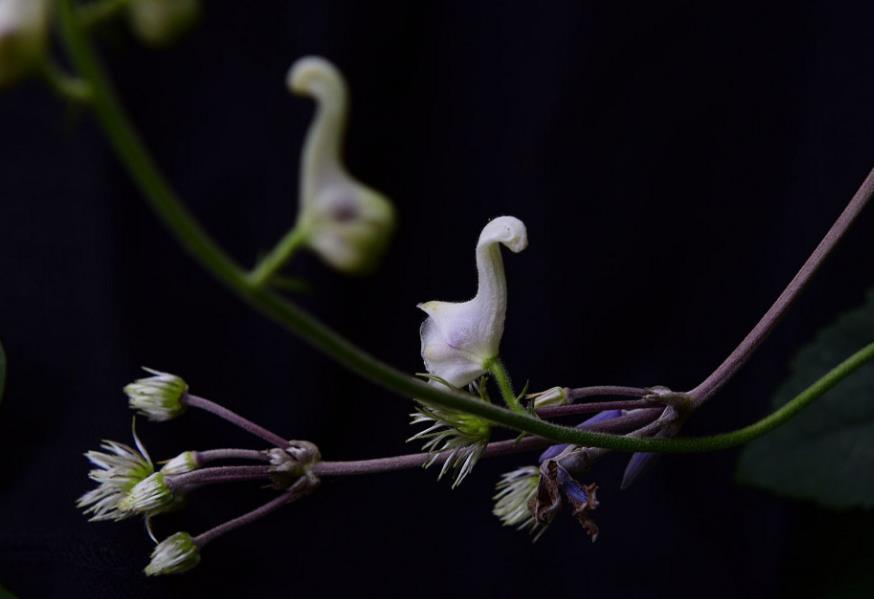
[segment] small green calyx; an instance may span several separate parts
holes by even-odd
[[[154,515],[171,509],[176,503],[176,498],[172,490],[167,484],[165,474],[159,471],[152,474],[133,486],[126,496],[118,503],[118,510],[133,514]]]
[[[535,410],[547,407],[553,407],[565,405],[569,402],[569,388],[556,386],[541,392],[526,395],[527,399],[532,400],[531,404]]]
[[[198,461],[196,452],[192,451],[186,451],[169,460],[162,466],[161,471],[165,476],[173,476],[183,474],[194,471],[200,467]]]
[[[152,421],[161,422],[173,419],[185,412],[186,407],[183,401],[188,391],[188,385],[183,379],[175,375],[155,370],[143,368],[153,376],[139,379],[125,386],[124,391],[128,398],[130,408],[138,412]]]
[[[168,537],[156,546],[151,555],[151,560],[144,570],[146,575],[153,576],[183,573],[195,567],[201,560],[199,547],[188,532],[178,532]]]

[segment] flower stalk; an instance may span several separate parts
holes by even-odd
[[[661,439],[635,438],[576,430],[482,402],[466,393],[437,388],[407,375],[369,355],[290,302],[267,290],[252,287],[246,273],[208,236],[181,202],[158,169],[120,105],[84,30],[77,20],[72,0],[60,0],[58,9],[64,41],[74,65],[93,90],[93,109],[99,123],[120,160],[155,211],[185,249],[207,270],[249,304],[352,371],[407,398],[414,397],[434,404],[480,416],[494,423],[554,441],[626,451],[669,452],[709,451],[737,446],[771,430],[813,400],[874,355],[874,344],[860,351],[780,410],[744,429],[710,437]],[[855,220],[874,192],[874,173],[873,169],[848,207],[775,305],[722,366],[692,392],[699,405],[745,362]]]

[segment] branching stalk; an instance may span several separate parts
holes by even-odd
[[[872,169],[850,201],[813,252],[774,303],[756,325],[715,371],[689,393],[693,397],[694,406],[702,404],[715,394],[745,363],[775,327],[846,233],[867,204],[874,193],[874,169]]]
[[[298,249],[306,242],[307,236],[306,230],[296,225],[283,237],[272,251],[261,259],[253,270],[248,275],[249,284],[254,287],[261,287],[268,283],[271,279],[291,258]]]
[[[286,449],[288,446],[288,440],[277,434],[255,423],[216,403],[204,398],[188,394],[183,399],[183,403],[190,407],[201,409],[219,417],[281,449]]]
[[[295,305],[267,289],[253,287],[246,271],[242,269],[208,236],[181,202],[158,169],[122,108],[81,24],[77,20],[72,0],[59,0],[59,11],[62,33],[73,63],[93,91],[93,108],[100,125],[118,157],[159,217],[177,238],[181,245],[206,269],[249,304],[357,374],[407,398],[417,398],[439,406],[476,415],[500,425],[559,442],[633,452],[687,452],[723,449],[744,443],[784,421],[795,412],[787,406],[806,405],[860,365],[854,361],[864,350],[838,367],[811,388],[781,410],[746,428],[713,437],[662,439],[628,437],[583,431],[550,423],[524,413],[514,412],[479,400],[465,393],[441,389],[410,376],[366,353]],[[873,170],[855,197],[787,289],[745,340],[714,373],[692,392],[698,403],[703,402],[740,367],[773,327],[867,202],[874,187]]]

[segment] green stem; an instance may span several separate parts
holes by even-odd
[[[631,452],[694,452],[728,448],[744,443],[772,429],[792,416],[874,355],[874,343],[853,356],[787,405],[763,420],[743,429],[722,435],[698,438],[638,438],[583,431],[550,423],[524,413],[514,412],[480,400],[467,394],[438,388],[408,375],[369,355],[295,305],[266,289],[254,288],[249,281],[248,273],[238,266],[203,230],[177,197],[154,163],[122,108],[76,16],[71,0],[59,0],[59,12],[63,37],[74,65],[93,89],[93,108],[100,125],[118,157],[159,217],[196,261],[249,304],[355,373],[403,396],[418,398],[442,407],[477,415],[494,423],[557,442]]]
[[[739,446],[764,435],[790,419],[859,368],[874,359],[874,343],[870,343],[849,357],[791,400],[767,416],[750,425],[727,433],[695,438],[678,438],[666,441],[673,441],[663,450],[659,448],[655,451],[690,453],[700,451],[715,451]]]
[[[60,97],[75,103],[82,104],[90,102],[92,98],[92,92],[89,85],[84,81],[65,72],[48,57],[42,62],[39,72],[43,79],[54,92]]]
[[[283,267],[300,247],[306,243],[308,236],[305,228],[296,225],[285,235],[271,252],[259,261],[257,265],[249,274],[249,283],[255,287],[260,287],[269,282],[273,275]]]
[[[493,375],[502,397],[507,406],[515,412],[524,413],[525,410],[513,390],[511,380],[500,358],[495,357],[486,362],[486,369]]]

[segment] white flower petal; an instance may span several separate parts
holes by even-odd
[[[515,253],[527,248],[527,233],[524,223],[515,217],[503,216],[490,221],[482,231],[477,245],[478,291],[473,299],[461,303],[430,301],[417,306],[429,315],[420,328],[422,358],[429,373],[440,377],[456,387],[467,385],[485,372],[487,362],[497,357],[505,321],[507,294],[500,245],[504,245]]]
[[[347,172],[341,160],[342,141],[346,123],[347,99],[346,85],[340,72],[327,60],[317,57],[305,57],[295,62],[288,75],[287,84],[292,92],[314,98],[318,104],[318,110],[308,133],[302,156],[299,225],[306,233],[306,244],[327,263],[341,271],[354,272],[368,270],[385,250],[394,226],[394,210],[390,202],[381,194],[358,181]]]

